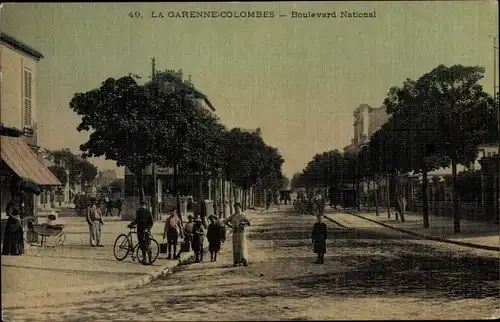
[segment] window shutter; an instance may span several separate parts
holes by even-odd
[[[32,74],[30,71],[26,70],[24,72],[24,101],[23,122],[25,126],[31,126],[32,124]]]

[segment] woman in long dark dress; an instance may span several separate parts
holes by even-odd
[[[314,225],[312,230],[311,237],[313,245],[313,250],[318,256],[318,260],[314,263],[320,264],[324,264],[324,256],[326,253],[327,228],[327,226],[322,220],[322,216],[317,214],[317,221]]]
[[[24,252],[24,239],[22,221],[22,211],[20,211],[18,207],[15,206],[14,202],[9,202],[6,208],[6,212],[8,217],[5,228],[4,233],[4,238],[2,250],[2,255],[22,255]]]

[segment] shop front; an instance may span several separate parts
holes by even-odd
[[[34,195],[40,194],[40,191],[46,189],[61,185],[60,181],[52,174],[52,172],[39,161],[36,154],[30,148],[22,137],[1,136],[0,148],[1,152],[0,173],[0,202],[2,217],[2,221],[6,218],[4,213],[8,202],[13,201],[17,203],[24,203],[24,218],[36,218],[37,213],[35,204]]]

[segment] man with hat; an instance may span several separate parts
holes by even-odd
[[[136,230],[140,248],[142,252],[143,258],[142,264],[145,265],[151,264],[152,256],[152,252],[150,248],[149,239],[151,234],[151,230],[154,222],[153,217],[151,213],[147,208],[147,203],[144,201],[140,201],[140,208],[136,212],[136,219],[128,225],[129,228],[138,225]],[[147,261],[146,257],[146,253],[149,257]]]
[[[97,202],[96,198],[92,197],[90,200],[90,206],[88,209],[86,219],[88,223],[89,227],[90,239],[90,243],[91,247],[104,247],[101,243],[101,226],[103,225],[102,216],[101,210]]]
[[[170,215],[166,218],[164,230],[164,237],[167,241],[168,247],[168,254],[167,259],[172,259],[172,254],[175,260],[177,249],[177,244],[179,237],[183,239],[183,231],[182,222],[175,212],[173,210]],[[173,252],[171,251],[173,247]]]

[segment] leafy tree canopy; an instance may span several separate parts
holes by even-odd
[[[63,149],[61,150],[49,151],[56,163],[62,162],[63,164],[62,171],[65,171],[64,166],[69,170],[69,180],[70,184],[82,183],[87,184],[91,183],[96,177],[98,173],[98,168],[88,161],[81,157],[74,154],[68,149]],[[61,180],[63,176],[61,172],[61,166],[55,166],[51,170],[61,182],[63,184],[67,183],[65,178],[65,181]],[[64,172],[64,178],[67,176]]]

